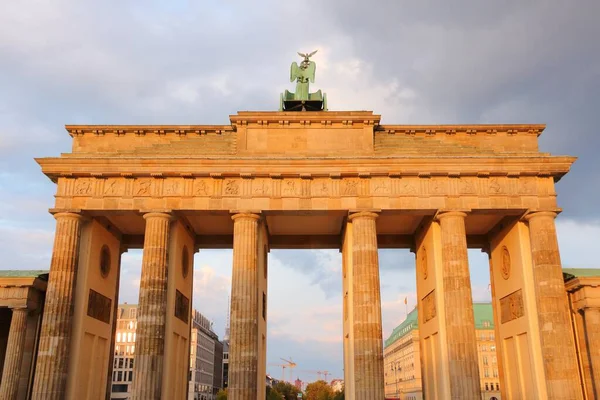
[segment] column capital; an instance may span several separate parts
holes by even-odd
[[[534,218],[541,217],[549,217],[553,219],[555,219],[559,212],[555,211],[530,211],[523,216],[524,221],[529,221]]]
[[[29,311],[28,307],[25,305],[21,305],[17,306],[9,307],[13,312],[18,311]]]
[[[378,213],[371,211],[361,211],[352,213],[348,216],[348,220],[351,221],[355,219],[363,219],[363,218],[376,220],[375,219],[380,215]]]
[[[447,217],[459,217],[466,218],[467,214],[467,210],[439,210],[436,214],[434,218],[435,219],[439,221],[440,220]]]
[[[146,220],[150,218],[161,218],[170,220],[174,218],[170,211],[148,211],[143,214],[143,218]]]
[[[61,219],[75,219],[81,221],[85,219],[84,214],[83,216],[80,212],[68,211],[63,211],[59,212],[53,213],[53,216],[56,220]]]
[[[262,217],[259,214],[251,212],[239,212],[232,215],[231,218],[234,222],[238,220],[248,219],[253,220],[258,220]]]

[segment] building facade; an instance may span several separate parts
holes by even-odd
[[[138,308],[137,304],[129,304],[125,303],[118,306],[115,336],[115,343],[112,370],[111,400],[115,400],[130,399],[132,390],[134,360],[135,354],[135,345],[137,325],[137,314]]]
[[[421,357],[418,321],[418,311],[415,307],[400,325],[396,327],[385,341],[384,348],[384,369],[385,393],[386,399],[417,400],[423,400]],[[497,400],[501,399],[498,359],[496,353],[495,331],[492,307],[491,303],[475,303],[473,307],[477,342],[477,354],[480,376],[481,400]]]
[[[0,271],[0,400],[24,400],[30,398],[33,384],[33,376],[39,344],[39,337],[48,279],[48,271],[38,270],[11,270],[7,271]]]
[[[216,393],[222,386],[222,364],[223,356],[222,345],[219,341],[217,335],[212,330],[212,323],[200,313],[194,309],[193,327],[190,354],[189,392],[187,396],[189,400],[213,400]],[[137,326],[138,304],[120,304],[117,311],[118,320],[116,324],[114,356],[112,366],[111,400],[132,399],[133,374],[135,361],[135,346]]]
[[[213,331],[212,324],[213,323],[195,309],[193,313],[190,358],[190,375],[188,396],[188,400],[213,400],[218,392],[222,387],[223,344],[218,339],[217,334]]]

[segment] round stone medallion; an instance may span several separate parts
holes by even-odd
[[[501,272],[504,279],[507,280],[510,278],[511,270],[511,261],[510,254],[506,246],[503,246],[502,251],[502,265]]]
[[[428,276],[428,264],[426,248],[424,246],[421,252],[421,269],[423,277],[426,280]]]
[[[189,256],[187,246],[184,246],[182,251],[181,266],[181,267],[183,278],[187,278],[189,271]]]
[[[111,258],[110,251],[108,247],[109,246],[104,245],[101,250],[100,257],[100,272],[102,277],[104,278],[108,277],[111,267]]]

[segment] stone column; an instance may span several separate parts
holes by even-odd
[[[534,281],[542,351],[549,399],[580,399],[582,395],[579,380],[578,367],[566,293],[564,283],[554,220],[557,214],[553,212],[535,212],[526,216],[529,226]]]
[[[228,392],[230,400],[256,400],[259,381],[257,380],[259,339],[258,334],[258,305],[259,307],[257,266],[258,256],[258,231],[259,215],[250,213],[240,213],[232,216],[234,223],[233,256],[233,264],[230,331],[229,374]]]
[[[600,395],[600,308],[593,307],[588,307],[583,310],[584,314],[585,332],[587,340],[588,353],[590,361],[591,367],[592,380],[594,383],[594,390],[596,391],[595,395]]]
[[[171,215],[167,213],[150,212],[144,215],[146,222],[137,322],[134,369],[132,389],[132,399],[139,400],[160,400],[161,396],[166,323],[168,244]]]
[[[354,333],[355,350],[354,355],[355,395],[356,400],[384,399],[384,383],[382,333],[381,303],[376,222],[377,214],[370,212],[359,212],[350,215],[349,220],[352,224],[352,230],[353,283],[354,297],[353,301]]]
[[[56,226],[54,245],[51,263],[38,350],[35,376],[31,399],[38,400],[64,400],[68,370],[68,361],[75,286],[82,215],[75,213],[66,212],[55,214]]]
[[[443,292],[446,315],[446,321],[445,326],[447,338],[451,399],[481,399],[481,393],[475,329],[466,237],[464,212],[451,211],[438,214],[441,231],[442,263],[442,274]]]
[[[0,384],[0,399],[7,400],[13,400],[17,398],[21,368],[26,333],[28,308],[13,308],[11,322],[4,363],[2,378]]]

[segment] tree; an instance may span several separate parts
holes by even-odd
[[[216,400],[227,400],[228,395],[227,394],[227,389],[222,389],[217,393]]]
[[[296,400],[298,395],[299,391],[295,386],[287,382],[281,381],[277,381],[273,386],[273,388],[277,390],[283,397],[286,400]]]
[[[340,391],[336,392],[333,398],[333,400],[345,400],[345,395],[343,387]]]
[[[333,390],[324,380],[319,380],[314,382],[307,385],[306,390],[306,400],[332,400],[334,396]]]
[[[266,391],[266,400],[280,400],[284,399],[283,395],[278,391],[277,390],[277,389],[267,386]]]

